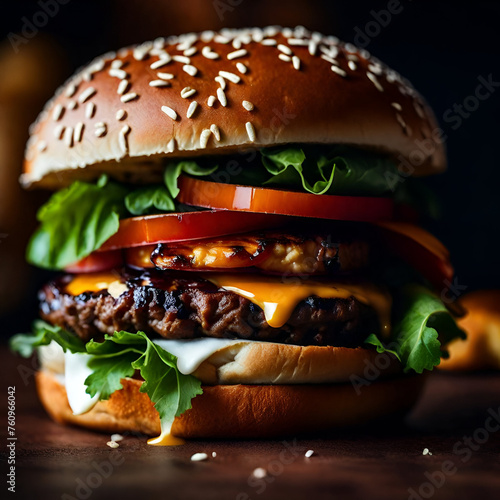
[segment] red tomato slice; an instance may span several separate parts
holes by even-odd
[[[419,227],[408,223],[392,222],[380,222],[376,224],[381,230],[382,236],[388,248],[400,257],[430,281],[438,290],[442,290],[448,286],[454,275],[454,270],[449,260],[449,251],[440,241],[431,234]]]
[[[178,181],[180,192],[178,199],[181,203],[189,205],[220,209],[270,214],[278,214],[326,219],[357,221],[367,221],[390,220],[393,216],[393,201],[388,198],[350,196],[322,195],[256,187],[227,184],[205,181],[182,175]]]
[[[94,252],[76,263],[65,267],[66,272],[75,274],[84,273],[100,272],[121,266],[124,262],[123,256],[121,250],[112,250],[114,251]]]
[[[245,214],[222,210],[203,211],[165,214],[137,217],[121,220],[118,232],[109,238],[102,246],[99,251],[148,245],[152,244],[185,241],[222,236],[228,234],[235,234],[255,230],[279,227],[290,221],[288,217],[248,213]]]

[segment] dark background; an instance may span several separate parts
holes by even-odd
[[[168,1],[140,0],[106,0],[92,1],[64,0],[65,4],[58,4],[58,13],[49,19],[41,31],[53,37],[68,61],[63,72],[67,76],[96,55],[119,48],[124,45],[166,35],[224,27],[259,26],[274,24],[293,26],[301,24],[312,30],[335,35],[346,41],[362,43],[370,52],[409,79],[428,100],[447,135],[449,170],[445,174],[429,179],[428,183],[439,195],[443,203],[443,219],[429,227],[450,249],[459,284],[468,287],[468,291],[480,288],[498,288],[500,273],[497,256],[500,240],[498,217],[500,213],[500,166],[497,152],[500,126],[500,87],[495,91],[458,124],[457,120],[450,120],[454,105],[463,104],[466,99],[470,106],[480,76],[500,82],[499,39],[500,1],[479,1],[470,2],[446,1],[422,2],[403,0],[365,2],[344,1],[198,0]],[[0,17],[0,39],[6,39],[12,33],[22,31],[26,19],[31,20],[41,8],[40,1],[17,1],[3,2]],[[2,324],[5,333],[27,329],[30,317],[26,310],[35,311],[33,299],[25,299],[18,308],[12,308],[3,315]],[[34,297],[36,288],[44,276],[32,273],[31,281],[26,284],[26,297]],[[20,54],[30,44],[37,43],[38,35],[19,47]],[[388,19],[387,10],[390,4],[399,11]],[[385,27],[374,23],[377,12],[382,16]],[[370,36],[361,38],[360,32]],[[38,110],[33,110],[33,120]]]

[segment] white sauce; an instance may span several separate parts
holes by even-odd
[[[60,357],[64,356],[64,375],[55,373],[57,380],[65,386],[70,407],[75,415],[83,414],[91,410],[99,400],[99,393],[92,397],[86,393],[85,379],[93,372],[86,366],[91,356],[87,354],[79,353],[72,354],[68,351],[64,354],[61,347],[57,352]],[[203,362],[220,349],[238,344],[245,344],[253,341],[206,338],[185,340],[176,340],[156,339],[152,341],[168,352],[177,357],[177,366],[180,372],[186,375],[193,373]],[[51,355],[54,362],[56,348],[53,345]],[[168,429],[162,430],[162,435]]]
[[[79,415],[87,412],[95,406],[99,399],[100,393],[98,393],[93,397],[86,393],[85,379],[93,372],[87,365],[91,356],[81,353],[70,353],[68,350],[65,354],[65,385],[69,404],[74,414]]]

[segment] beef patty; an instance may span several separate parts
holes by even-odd
[[[137,273],[128,270],[123,272],[120,279],[125,285],[121,294],[110,294],[108,290],[71,295],[64,290],[73,277],[68,275],[46,285],[39,293],[41,317],[47,321],[75,333],[83,340],[102,339],[103,335],[122,330],[132,332],[143,331],[149,335],[157,335],[169,339],[187,339],[199,337],[236,338],[303,345],[327,345],[353,347],[360,346],[369,334],[380,332],[378,318],[374,310],[353,297],[345,299],[324,299],[312,296],[300,302],[285,325],[279,328],[270,327],[266,321],[262,309],[238,294],[219,288],[210,282],[191,274],[186,278],[186,273],[158,272]]]

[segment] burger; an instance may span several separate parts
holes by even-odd
[[[39,397],[53,420],[108,432],[133,431],[155,436],[151,444],[177,444],[179,438],[273,437],[326,431],[406,412],[417,399],[427,372],[440,363],[447,341],[464,336],[443,300],[453,275],[446,248],[417,224],[433,211],[432,198],[417,177],[442,172],[447,165],[433,112],[407,80],[362,49],[317,32],[275,27],[229,30],[160,38],[99,57],[63,84],[32,126],[21,183],[26,187],[55,190],[38,212],[39,226],[26,249],[29,263],[59,272],[40,292],[40,316],[29,335],[15,335],[10,345],[24,357],[37,351],[41,366],[36,376]]]

